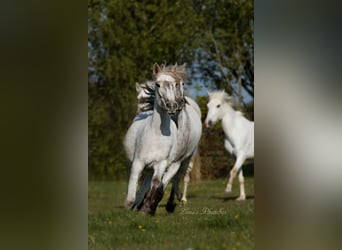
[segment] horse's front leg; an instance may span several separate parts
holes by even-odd
[[[176,206],[176,203],[174,199],[175,194],[179,194],[179,186],[180,176],[186,171],[190,161],[191,157],[190,157],[181,162],[173,163],[163,177],[162,181],[165,188],[169,182],[172,177],[172,189],[171,194],[167,203],[166,208],[167,212],[171,213],[172,211],[173,213]]]
[[[129,209],[131,209],[133,206],[135,200],[136,194],[136,190],[138,179],[143,169],[144,165],[141,161],[135,159],[132,164],[132,165],[129,182],[128,187],[127,195],[125,203],[125,207]]]
[[[147,214],[154,215],[156,211],[157,207],[163,196],[164,192],[164,187],[161,181],[163,175],[167,166],[167,161],[165,160],[158,164],[154,165],[154,173],[152,178],[151,189],[148,194],[144,202],[143,206],[141,210],[142,212]]]
[[[153,173],[151,172],[145,172],[143,176],[143,180],[139,189],[136,194],[136,198],[134,203],[133,208],[136,207],[137,210],[139,210],[142,208],[143,202],[151,186],[152,177]]]

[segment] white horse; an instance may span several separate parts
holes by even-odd
[[[138,106],[137,113],[134,119],[132,124],[126,134],[124,141],[124,148],[127,156],[130,161],[130,165],[132,163],[135,149],[135,139],[139,130],[138,128],[144,123],[144,119],[153,114],[153,110],[154,100],[154,81],[147,81],[141,84],[136,83],[137,98]],[[187,189],[190,179],[190,175],[194,166],[194,162],[196,161],[196,168],[200,164],[198,151],[197,150],[190,162],[183,179],[184,184],[182,193],[177,192],[177,199],[186,204],[187,200]],[[142,202],[150,186],[152,178],[152,173],[147,171],[148,172],[143,173],[143,180],[139,190],[136,195],[136,199],[133,208],[136,207],[139,209]],[[201,112],[197,104],[193,104],[192,106],[201,118]],[[185,96],[187,103],[191,103],[192,100],[189,97]],[[198,168],[196,171],[200,171]]]
[[[124,143],[127,155],[131,159],[132,163],[127,196],[125,204],[126,208],[132,208],[135,202],[137,181],[142,171],[145,167],[152,167],[154,171],[152,180],[151,189],[144,202],[142,210],[146,213],[154,214],[158,204],[162,198],[164,190],[171,179],[175,176],[173,180],[173,186],[167,209],[173,211],[175,205],[172,198],[175,189],[177,189],[179,180],[178,176],[188,164],[197,147],[201,133],[201,129],[200,118],[193,107],[193,103],[188,104],[188,99],[185,99],[183,93],[183,86],[186,74],[185,65],[181,66],[160,67],[155,63],[153,70],[155,81],[154,93],[153,112],[146,113],[142,116],[138,114],[127,134]],[[174,115],[174,119],[170,118]]]
[[[208,93],[209,97],[209,101],[207,105],[208,109],[208,113],[205,121],[206,127],[212,127],[218,121],[222,120],[222,126],[225,136],[224,145],[227,151],[236,158],[235,164],[230,172],[230,176],[225,191],[227,193],[231,192],[233,180],[238,173],[240,188],[240,195],[236,200],[245,200],[246,196],[244,186],[244,178],[242,169],[242,165],[247,158],[254,158],[254,122],[252,122],[243,117],[242,113],[233,109],[230,105],[230,97],[223,91],[219,91],[217,92]]]

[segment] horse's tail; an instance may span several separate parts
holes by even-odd
[[[197,182],[201,180],[201,158],[199,153],[197,149],[195,153],[195,154],[192,160],[192,169],[190,173],[190,178],[192,182]]]

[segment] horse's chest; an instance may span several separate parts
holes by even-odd
[[[145,160],[145,162],[156,161],[167,159],[169,156],[176,139],[175,129],[171,129],[170,132],[165,134],[161,133],[152,132],[148,131],[151,133],[145,133],[142,140],[141,141],[140,154]]]
[[[178,126],[177,133],[177,141],[174,145],[172,153],[173,158],[176,160],[178,160],[184,158],[187,154],[189,150],[190,136],[190,130],[188,125],[186,124],[182,124]]]

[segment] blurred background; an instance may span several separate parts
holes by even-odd
[[[235,109],[243,111],[248,119],[254,120],[254,14],[253,1],[206,1],[196,0],[174,1],[137,1],[114,0],[110,1],[88,1],[88,98],[89,179],[115,180],[127,178],[127,161],[122,147],[123,138],[135,115],[137,108],[135,82],[141,83],[152,78],[152,67],[154,63],[164,64],[187,63],[188,77],[185,88],[185,93],[197,101],[201,109],[203,122],[206,116],[207,92],[214,90],[224,90],[233,97]],[[201,160],[201,177],[208,178],[226,177],[233,163],[223,145],[223,132],[219,125],[213,130],[204,129],[199,148]]]

